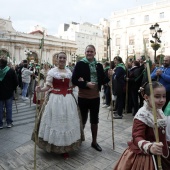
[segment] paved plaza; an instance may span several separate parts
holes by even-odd
[[[79,150],[70,153],[70,158],[66,160],[63,159],[61,155],[53,154],[48,153],[42,150],[37,147],[37,170],[112,170],[114,165],[116,161],[120,156],[123,151],[127,146],[127,141],[131,140],[131,136],[132,120],[133,118],[131,114],[125,114],[123,119],[114,120],[114,142],[115,148],[113,151],[112,132],[112,126],[111,115],[108,116],[109,111],[105,108],[100,108],[100,119],[98,135],[98,144],[102,147],[103,151],[99,152],[92,148],[91,147],[91,134],[89,121],[87,124],[85,130],[85,140],[82,144]],[[36,111],[36,107],[34,104],[30,104],[29,100],[23,102],[19,95],[17,102],[18,114],[17,112],[15,102],[13,102],[13,113],[14,127],[7,129],[4,124],[4,129],[0,130],[0,170],[33,170],[34,164],[34,143],[30,140],[34,125],[35,115]]]

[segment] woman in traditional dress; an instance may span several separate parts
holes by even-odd
[[[65,67],[66,63],[67,56],[64,52],[60,52],[57,56],[58,67],[53,68],[48,72],[46,80],[46,85],[42,88],[39,86],[35,87],[37,92],[43,92],[48,91],[49,93],[49,99],[46,105],[41,119],[40,124],[38,135],[39,141],[38,146],[48,152],[63,153],[64,158],[69,158],[68,152],[78,149],[81,143],[81,129],[80,120],[81,120],[79,116],[75,99],[72,94],[71,80],[72,74],[69,69]]]
[[[121,157],[118,161],[114,168],[114,170],[157,170],[157,162],[156,155],[160,155],[161,157],[162,166],[163,170],[169,170],[170,168],[170,163],[169,148],[170,144],[166,137],[166,132],[167,118],[164,114],[162,110],[162,108],[164,105],[166,101],[166,91],[163,85],[158,82],[154,81],[152,84],[154,96],[154,100],[156,108],[157,116],[158,127],[160,142],[158,143],[154,142],[156,141],[154,133],[154,117],[152,111],[152,104],[150,92],[149,83],[145,84],[143,88],[140,88],[142,94],[145,100],[144,102],[144,106],[138,111],[134,118],[132,133],[132,138],[131,142],[128,142],[128,147],[124,152]]]

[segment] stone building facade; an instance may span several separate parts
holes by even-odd
[[[0,54],[1,56],[5,56],[7,57],[9,62],[13,64],[19,64],[22,60],[27,59],[32,62],[37,62],[35,63],[43,62],[47,62],[53,65],[55,64],[56,54],[59,52],[63,51],[67,54],[68,60],[67,58],[67,62],[71,62],[72,60],[72,54],[76,53],[77,47],[75,41],[68,40],[64,40],[51,35],[45,35],[44,38],[44,46],[41,54],[40,44],[41,44],[43,36],[43,32],[41,30],[37,30],[28,34],[26,33],[17,32],[12,26],[12,23],[10,19],[4,19],[0,18]],[[27,51],[31,51],[30,55]]]
[[[156,2],[155,2],[151,4],[147,4],[142,6],[138,6],[134,8],[130,9],[122,10],[113,12],[110,18],[111,41],[112,57],[117,56],[115,55],[120,55],[124,60],[125,61],[127,56],[134,55],[136,55],[136,58],[144,54],[144,50],[143,39],[145,39],[147,48],[147,52],[149,56],[150,56],[152,60],[154,57],[154,51],[151,46],[150,40],[154,40],[151,35],[150,33],[150,29],[149,28],[156,23],[158,23],[161,29],[163,30],[161,38],[161,46],[157,52],[156,55],[164,54],[165,55],[169,55],[170,53],[170,39],[169,41],[170,34],[170,30],[169,32],[170,26],[170,0],[164,0]]]
[[[81,23],[72,22],[68,24],[67,23],[61,24],[60,23],[58,34],[61,38],[68,40],[72,40],[76,42],[77,46],[77,49],[75,55],[78,57],[84,57],[85,55],[85,48],[90,44],[94,45],[96,49],[96,59],[99,61],[103,61],[101,60],[105,57],[104,52],[104,44],[103,31],[99,25],[95,25],[87,22]]]
[[[110,56],[109,55],[109,50],[108,43],[109,33],[110,23],[108,19],[102,18],[101,18],[99,22],[99,26],[103,33],[103,35],[104,46],[103,46],[104,48],[103,52],[104,51],[103,57],[104,55],[103,60],[103,61],[107,61],[105,60],[109,61]]]

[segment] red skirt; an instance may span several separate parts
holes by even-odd
[[[155,169],[152,157],[151,155],[139,154],[137,154],[133,152],[128,148],[124,151],[124,152],[121,157],[118,161],[113,170],[155,170]]]

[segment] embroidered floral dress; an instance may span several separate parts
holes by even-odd
[[[132,140],[128,143],[128,147],[124,152],[121,157],[118,161],[114,168],[114,170],[156,170],[156,157],[149,153],[149,148],[155,140],[154,129],[154,119],[151,108],[150,108],[146,102],[144,102],[144,106],[141,108],[139,110],[135,116],[134,119],[132,133]],[[158,127],[160,142],[162,142],[164,146],[163,147],[163,154],[161,157],[163,170],[169,170],[170,166],[170,160],[168,144],[166,137],[166,133],[167,117],[163,114],[162,110],[158,109],[157,111],[159,115],[163,119],[158,119]]]
[[[81,143],[80,117],[79,116],[77,108],[76,102],[72,95],[72,91],[70,88],[70,80],[72,75],[71,71],[67,68],[62,72],[61,73],[57,67],[52,69],[48,72],[48,74],[46,80],[46,84],[52,87],[53,87],[50,92],[49,97],[49,99],[44,109],[40,123],[39,131],[38,136],[39,139],[38,146],[48,152],[63,153],[78,149]]]

